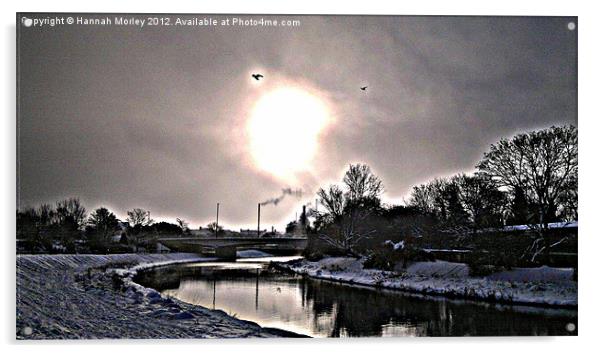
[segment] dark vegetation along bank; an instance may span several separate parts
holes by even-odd
[[[469,263],[475,274],[492,271],[502,267],[550,265],[568,267],[577,267],[577,178],[578,170],[577,129],[571,125],[519,134],[509,139],[503,139],[491,146],[478,163],[474,173],[438,178],[414,187],[405,205],[384,205],[379,197],[384,190],[383,182],[365,165],[351,165],[344,176],[341,185],[334,185],[318,190],[319,201],[325,210],[321,212],[309,211],[315,219],[312,225],[306,225],[310,241],[305,255],[310,259],[318,259],[326,255],[368,256],[367,266],[389,270],[397,263],[438,258]]]

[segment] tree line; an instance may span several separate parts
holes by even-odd
[[[439,178],[413,188],[410,203],[422,211],[435,214],[442,220],[452,225],[459,224],[468,224],[476,229],[491,226],[529,224],[545,226],[549,222],[577,220],[577,130],[574,126],[559,127],[519,134],[510,139],[504,139],[492,146],[477,165],[477,171],[472,175],[460,174],[450,178]]]
[[[412,188],[409,200],[404,205],[384,205],[381,199],[384,189],[383,183],[366,164],[351,164],[340,183],[319,189],[317,196],[322,207],[320,211],[312,209],[295,224],[286,228],[300,229],[309,235],[308,255],[315,251],[352,255],[357,256],[375,251],[387,240],[403,241],[408,246],[413,243],[429,246],[482,246],[474,241],[476,233],[495,234],[491,243],[501,243],[498,230],[505,225],[528,225],[536,236],[522,254],[533,259],[542,254],[549,258],[550,249],[567,241],[564,237],[552,243],[548,226],[550,222],[577,220],[578,162],[577,128],[573,126],[552,127],[547,129],[521,133],[494,143],[478,162],[474,173],[437,178]],[[189,232],[188,225],[183,219],[177,219],[175,224],[153,221],[149,211],[139,208],[128,210],[126,222],[120,222],[113,212],[102,206],[87,216],[86,210],[76,197],[49,204],[17,211],[17,238],[29,252],[75,252],[83,246],[83,250],[100,253],[135,250],[154,247],[153,238],[161,234],[183,234]],[[208,228],[218,233],[223,231],[222,227],[210,222]],[[121,240],[116,244],[112,239],[121,229]],[[313,218],[313,225],[307,218]]]
[[[309,233],[332,248],[347,254],[367,253],[383,242],[375,242],[370,239],[381,240],[385,237],[422,237],[426,233],[442,235],[467,236],[483,232],[494,232],[504,225],[527,225],[538,235],[529,250],[532,254],[549,256],[550,249],[557,244],[550,244],[548,224],[553,222],[577,220],[577,185],[578,163],[577,128],[573,126],[554,127],[518,134],[509,139],[505,138],[492,145],[477,164],[475,172],[471,174],[462,173],[454,176],[437,178],[412,188],[410,198],[405,205],[392,206],[383,204],[380,197],[384,191],[383,183],[367,165],[350,165],[343,178],[341,185],[331,185],[318,191],[317,195],[324,211],[318,212],[311,210],[315,220],[313,227],[308,228]]]
[[[189,233],[188,223],[178,217],[175,224],[167,222],[155,222],[151,217],[150,211],[138,208],[127,211],[127,218],[123,222],[118,219],[116,215],[105,207],[97,208],[88,215],[86,209],[78,198],[69,198],[52,204],[44,203],[35,208],[31,207],[21,210],[17,210],[17,238],[20,243],[18,251],[40,253],[50,253],[63,252],[70,253],[81,252],[104,253],[140,251],[152,251],[155,246],[152,238],[163,234],[176,235]]]

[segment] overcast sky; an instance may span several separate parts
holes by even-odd
[[[143,27],[91,26],[19,27],[18,192],[20,208],[72,196],[79,197],[89,210],[104,204],[124,219],[126,210],[137,206],[150,210],[153,218],[175,221],[175,217],[185,218],[194,228],[214,220],[216,202],[221,202],[220,223],[229,228],[256,227],[256,203],[279,196],[283,187],[300,188],[306,193],[301,199],[290,195],[276,206],[267,205],[262,212],[262,227],[278,226],[281,230],[303,203],[314,200],[317,188],[340,179],[348,163],[366,162],[385,183],[385,200],[401,202],[413,186],[433,177],[471,171],[491,143],[520,131],[565,124],[577,124],[576,59],[577,30],[567,28],[576,18],[378,17],[275,16],[276,19],[299,19],[300,27]],[[316,153],[295,179],[284,180],[254,166],[244,130],[254,105],[268,90],[289,85],[304,87],[326,104],[333,121],[319,134]],[[263,73],[265,85],[257,85],[249,75],[254,72]],[[268,16],[211,16],[219,20],[232,17],[259,18]],[[291,121],[289,134],[294,135],[299,122]]]

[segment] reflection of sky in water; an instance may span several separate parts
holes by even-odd
[[[296,281],[289,282],[267,282],[262,279],[258,281],[254,278],[243,278],[235,280],[222,280],[184,279],[177,290],[164,290],[164,294],[175,297],[186,302],[210,308],[220,309],[231,315],[247,320],[253,321],[263,326],[280,328],[303,334],[314,336],[326,336],[326,332],[332,331],[333,323],[333,315],[329,313],[314,315],[310,303],[306,303]],[[239,259],[234,262],[204,262],[186,265],[188,267],[203,267],[218,270],[256,270],[264,268],[266,264],[272,261],[284,262],[300,258],[299,256],[289,256],[285,257],[272,257]]]
[[[178,290],[167,290],[163,293],[175,297],[186,302],[210,308],[220,309],[231,315],[256,322],[262,326],[275,327],[313,336],[325,336],[327,332],[332,331],[333,323],[333,315],[323,314],[316,316],[313,313],[312,303],[305,303],[297,283],[293,282],[270,282],[258,281],[248,278],[239,280],[215,281],[215,303],[213,298],[214,286],[214,281],[183,280]],[[245,264],[244,268],[251,268]]]
[[[293,260],[303,258],[300,256],[282,256],[280,257],[272,257],[250,258],[237,259],[236,262],[203,262],[188,264],[184,265],[187,267],[206,267],[218,269],[257,269],[265,267],[266,263],[272,262],[285,262]]]
[[[188,265],[186,267],[202,267],[220,269],[242,269],[240,270],[249,269],[259,269],[263,267],[263,265],[259,263],[250,263],[216,262],[206,262],[204,263],[199,263]]]
[[[389,337],[412,336],[424,336],[424,333],[421,334],[422,330],[418,327],[412,327],[397,325],[399,324],[390,323],[382,326],[382,337]]]
[[[372,336],[394,337],[407,336],[454,336],[475,335],[484,336],[507,335],[558,335],[567,334],[565,327],[568,322],[576,322],[577,312],[573,310],[547,309],[524,306],[507,306],[457,300],[448,300],[440,297],[428,299],[422,296],[405,294],[397,291],[369,289],[323,281],[312,280],[271,272],[265,270],[266,259],[241,259],[236,262],[219,262],[192,264],[183,266],[194,270],[193,275],[181,277],[176,289],[166,289],[162,293],[189,303],[222,310],[239,318],[256,322],[262,326],[279,328],[316,337]]]

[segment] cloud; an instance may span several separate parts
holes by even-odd
[[[302,16],[299,28],[188,28],[176,31],[123,28],[54,27],[43,31],[19,30],[19,203],[25,206],[79,195],[89,208],[109,204],[119,216],[134,207],[148,208],[156,219],[182,217],[194,226],[207,224],[214,217],[215,203],[220,202],[220,218],[227,227],[247,227],[255,222],[255,205],[263,199],[279,205],[262,214],[262,222],[282,226],[318,187],[339,180],[348,163],[367,162],[384,181],[389,198],[400,198],[414,185],[431,177],[472,169],[489,144],[518,131],[576,122],[576,32],[565,29],[569,18],[487,17],[355,17]],[[262,91],[248,84],[249,71],[259,67],[285,79],[302,81],[316,88],[332,104],[336,122],[320,135],[320,148],[310,171],[299,176],[298,188],[305,191],[302,197],[285,197],[281,181],[252,167],[248,155],[243,124],[250,108]],[[361,85],[370,85],[368,92],[359,91]]]

